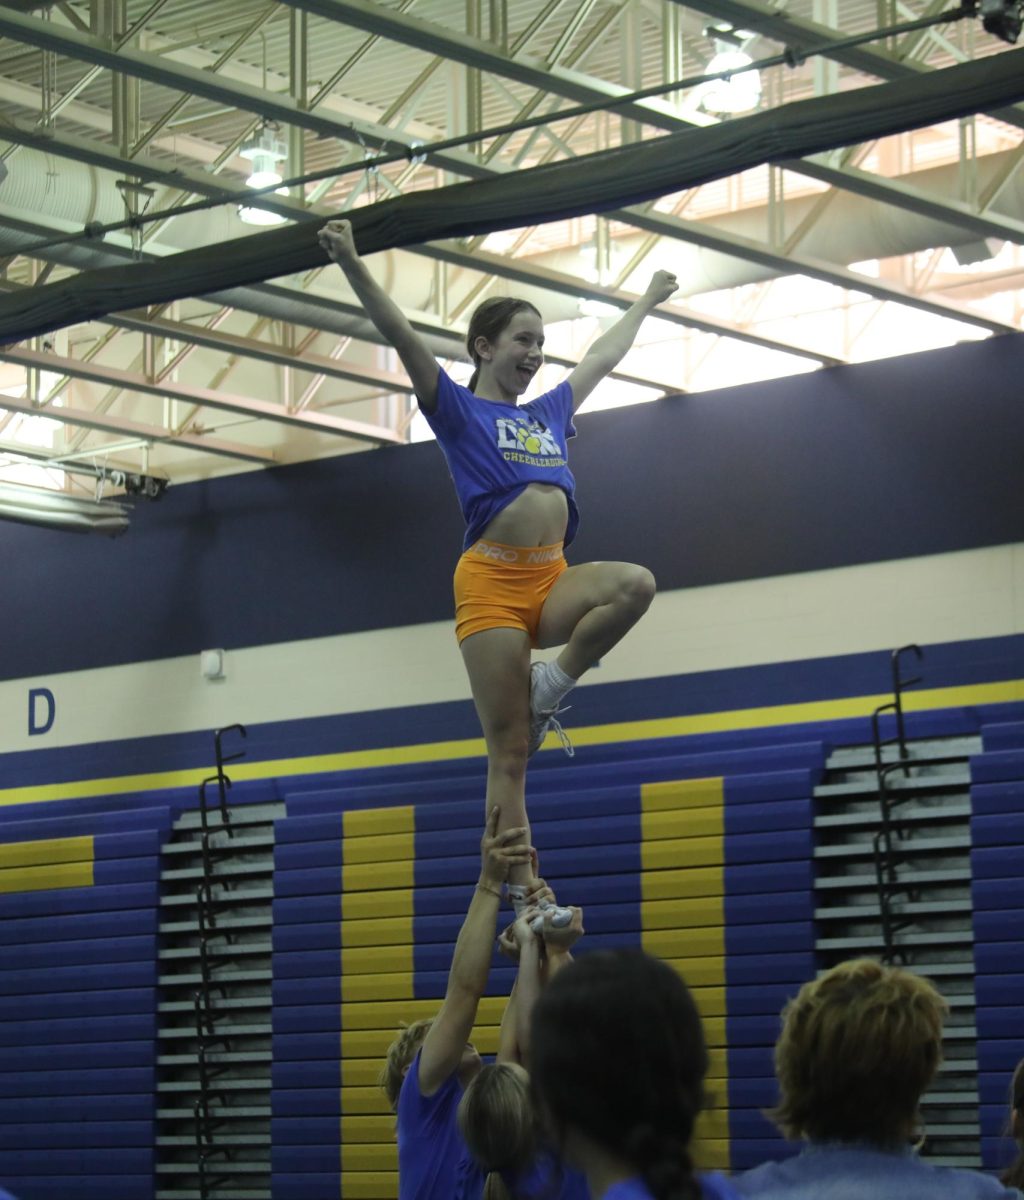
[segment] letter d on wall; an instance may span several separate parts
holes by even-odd
[[[45,734],[53,727],[55,716],[55,698],[52,692],[47,688],[34,688],[29,690],[28,727],[29,736]],[[44,720],[40,720],[41,709],[45,712]]]

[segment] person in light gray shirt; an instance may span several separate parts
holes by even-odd
[[[935,1166],[919,1157],[913,1144],[920,1139],[919,1102],[935,1076],[942,1059],[942,1028],[948,1005],[929,981],[904,970],[861,958],[843,963],[805,985],[783,1011],[783,1028],[774,1052],[781,1101],[770,1115],[788,1139],[805,1139],[803,1151],[786,1161],[767,1163],[732,1178],[739,1195],[755,1200],[1024,1200],[1022,1193],[979,1171]]]

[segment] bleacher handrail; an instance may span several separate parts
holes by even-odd
[[[212,969],[208,951],[210,941],[213,937],[231,939],[231,934],[218,931],[213,885],[215,877],[214,847],[211,843],[212,834],[223,833],[230,839],[233,835],[227,798],[232,782],[224,770],[226,764],[244,757],[245,750],[225,755],[223,744],[225,735],[237,731],[245,739],[248,733],[242,724],[234,724],[214,731],[216,772],[202,781],[199,787],[199,803],[201,827],[200,845],[202,866],[202,877],[196,888],[200,985],[193,995],[197,1051],[198,1093],[193,1103],[196,1166],[201,1200],[207,1200],[218,1181],[208,1175],[209,1158],[225,1153],[214,1144],[214,1123],[210,1115],[211,1085],[218,1072],[207,1060],[208,1049],[215,1044],[229,1050],[228,1040],[216,1029],[216,1016],[211,1000],[211,991],[219,989],[211,974]],[[207,789],[212,783],[217,785],[220,826],[210,826]]]
[[[896,868],[900,857],[894,843],[894,836],[902,843],[904,831],[893,825],[892,810],[908,798],[895,797],[888,778],[899,770],[909,780],[911,765],[920,765],[917,760],[912,760],[908,752],[902,697],[905,690],[921,682],[923,677],[904,678],[901,665],[902,655],[913,651],[919,663],[925,657],[919,645],[911,643],[893,650],[890,655],[890,665],[893,700],[876,707],[871,716],[872,734],[881,821],[881,827],[872,842],[883,942],[883,961],[890,965],[899,959],[904,965],[907,961],[905,952],[895,944],[895,935],[905,923],[896,921],[893,910],[893,896],[908,889],[900,885]],[[890,711],[895,715],[896,731],[895,738],[883,739],[881,735],[881,714]],[[884,762],[884,746],[897,745],[897,758],[891,763]]]

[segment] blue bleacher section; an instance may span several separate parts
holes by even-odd
[[[812,795],[829,749],[821,740],[786,737],[773,745],[770,730],[731,739],[694,737],[645,747],[601,747],[601,760],[564,766],[540,760],[528,777],[528,804],[542,872],[585,911],[587,934],[580,950],[645,943],[682,966],[693,959],[697,986],[717,936],[723,959],[720,1056],[717,1131],[734,1170],[792,1152],[760,1111],[776,1100],[772,1054],[782,1006],[814,972]],[[482,775],[452,771],[446,776],[434,769],[417,778],[411,772],[287,795],[287,817],[276,822],[273,982],[273,1195],[311,1196],[320,1188],[339,1188],[339,1124],[362,1119],[390,1141],[393,1119],[383,1114],[374,1083],[379,1057],[398,1024],[400,1001],[382,1020],[382,1034],[347,1032],[342,1014],[342,947],[368,955],[382,981],[401,980],[405,961],[410,974],[409,1018],[433,1009],[444,992],[451,953],[479,868]],[[412,806],[415,834],[397,835],[394,854],[411,856],[406,900],[398,902],[399,891],[373,891],[383,908],[369,920],[347,922],[342,888],[346,814]],[[722,779],[718,831],[702,827],[709,809],[695,808],[693,827],[679,814],[686,845],[665,842],[664,862],[647,857],[663,833],[645,833],[645,786]],[[703,855],[720,873],[721,907],[717,935],[687,908],[706,904],[704,890],[672,892],[664,901],[645,893],[647,878],[705,870]],[[511,989],[515,968],[496,954],[487,992],[498,1003]],[[351,1064],[358,1076],[343,1075],[344,1037],[364,1037],[368,1058]],[[367,1171],[376,1161],[374,1144],[359,1144],[345,1156]],[[376,885],[372,873],[358,888],[398,888],[386,864]],[[359,1169],[349,1178],[358,1195],[377,1195]],[[711,849],[717,835],[720,858]]]
[[[529,772],[529,806],[543,873],[558,883],[564,899],[585,906],[588,934],[580,950],[643,943],[678,964],[700,997],[713,1053],[707,1145],[723,1146],[735,1171],[793,1152],[763,1114],[777,1099],[772,1057],[782,1006],[814,972],[812,795],[831,741],[867,740],[866,722],[857,720],[590,746],[572,763],[555,754],[542,754]],[[401,1019],[431,1012],[444,992],[451,950],[477,874],[484,763],[475,758],[353,771],[319,779],[241,782],[232,802],[286,799],[286,816],[276,824],[273,942],[272,1172],[274,1200],[346,1196],[372,1200],[380,1194],[371,1178],[390,1172],[393,1121],[381,1109],[375,1078],[383,1042]],[[23,1200],[151,1200],[154,1194],[159,854],[179,810],[195,798],[176,793],[12,806],[0,812],[0,1182]],[[972,761],[972,860],[980,1112],[985,1165],[993,1169],[1007,1162],[1006,1105],[1010,1073],[1024,1050],[1019,1014],[1024,1001],[1024,722],[1003,720],[983,727],[983,752]],[[416,814],[411,834],[395,833],[395,850],[354,865],[362,881],[344,890],[346,816],[407,807]],[[680,827],[666,833],[644,789],[720,780],[720,828],[694,803],[692,820],[669,808]],[[911,737],[960,734],[976,715],[950,711],[908,714]],[[507,960],[495,956],[487,995],[486,1036],[515,977]],[[659,894],[660,881],[681,876],[699,881]],[[359,965],[343,975],[344,952],[359,952]],[[352,1145],[346,1184],[338,1146]]]
[[[10,807],[0,813],[0,1182],[21,1200],[150,1200],[154,1193],[158,946],[159,853],[176,816],[170,804],[133,805],[123,799]]]
[[[982,753],[971,759],[972,902],[975,947],[977,1044],[983,1166],[999,1171],[1015,1158],[1015,1148],[1008,1129],[1010,1081],[1016,1064],[1024,1055],[1024,1030],[1020,1021],[1024,996],[1024,975],[1020,974],[1024,942],[1024,722],[1003,722],[985,726],[982,731]]]

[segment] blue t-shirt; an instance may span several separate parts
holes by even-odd
[[[733,1185],[740,1197],[768,1200],[860,1200],[864,1197],[879,1200],[1022,1200],[1021,1192],[1006,1188],[994,1178],[973,1170],[935,1166],[922,1159],[912,1150],[888,1152],[867,1145],[835,1143],[812,1143],[796,1156],[779,1162],[769,1162],[732,1178]]]
[[[555,1155],[543,1151],[530,1168],[518,1176],[503,1175],[504,1182],[514,1200],[590,1200],[586,1177],[581,1173],[561,1163]],[[459,1165],[457,1185],[453,1200],[481,1200],[486,1175],[467,1151]]]
[[[564,545],[572,543],[580,520],[574,497],[575,482],[567,463],[567,439],[577,434],[572,419],[572,389],[567,381],[523,406],[480,399],[467,388],[455,383],[443,370],[439,370],[436,407],[433,413],[423,413],[446,458],[467,527],[463,548],[473,545],[492,519],[530,484],[537,482],[559,486],[567,493],[568,517]]]
[[[455,1190],[458,1165],[466,1151],[456,1125],[456,1114],[463,1092],[457,1073],[453,1073],[432,1096],[424,1097],[420,1092],[418,1078],[420,1056],[418,1052],[401,1086],[397,1108],[397,1136],[399,1160],[399,1200],[451,1200]]]

